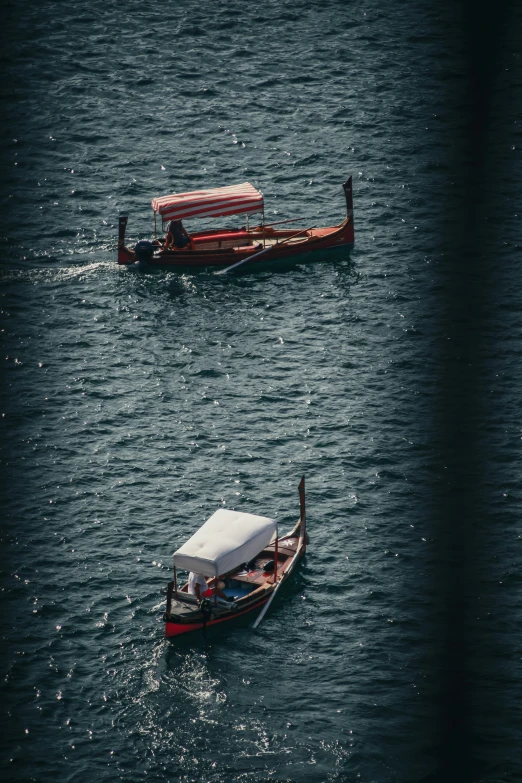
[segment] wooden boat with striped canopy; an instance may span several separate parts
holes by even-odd
[[[300,256],[316,259],[322,253],[340,249],[349,251],[354,245],[352,182],[351,175],[343,185],[346,201],[347,215],[339,225],[327,227],[290,228],[282,225],[303,219],[297,218],[266,224],[264,218],[264,201],[262,193],[248,182],[234,186],[175,194],[151,200],[154,213],[154,240],[139,240],[132,248],[125,244],[128,216],[119,217],[118,263],[124,265],[139,263],[140,267],[169,267],[192,268],[215,267],[220,275],[243,265],[290,260]],[[182,220],[196,218],[220,218],[251,213],[262,213],[261,223],[251,228],[248,224],[241,229],[227,228],[187,232],[183,226],[183,236],[179,233]],[[172,227],[173,234],[178,226],[179,237],[168,243],[156,238],[158,217],[160,219],[162,232]]]
[[[305,498],[305,482],[303,477],[299,485],[300,517],[290,533],[279,537],[276,520],[270,518],[221,508],[174,554],[174,579],[168,584],[165,616],[165,637],[169,638],[230,622],[246,615],[255,617],[254,628],[260,623],[279,588],[291,575],[305,553],[307,544]],[[198,598],[189,591],[189,582],[178,588],[178,573],[180,569],[193,572],[214,580],[211,597]]]

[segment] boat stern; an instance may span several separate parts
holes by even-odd
[[[117,260],[118,264],[125,265],[134,263],[135,259],[135,255],[132,250],[125,246],[124,242],[126,229],[128,218],[127,216],[119,216],[119,223],[118,250]]]

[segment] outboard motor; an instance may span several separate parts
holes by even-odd
[[[151,262],[154,254],[155,246],[152,242],[145,240],[141,240],[135,245],[134,250],[135,255],[137,260],[140,265],[145,265]]]
[[[265,565],[263,569],[264,574],[265,573],[272,573],[274,570],[275,564],[274,560],[269,560]]]
[[[206,637],[206,630],[207,622],[211,619],[212,615],[212,606],[211,602],[209,598],[204,598],[200,603],[199,608],[202,616],[203,622],[203,633]]]
[[[203,620],[205,624],[211,619],[212,613],[212,606],[211,602],[208,598],[204,598],[206,599],[201,600],[199,608],[201,613],[203,617]]]

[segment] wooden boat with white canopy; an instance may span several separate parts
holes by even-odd
[[[279,538],[276,520],[270,518],[232,510],[218,509],[204,524],[174,555],[174,580],[168,584],[165,617],[165,634],[167,638],[234,620],[249,613],[256,616],[254,627],[258,625],[281,584],[287,580],[306,551],[307,542],[305,500],[304,476],[299,484],[300,516],[292,531]],[[178,573],[179,569],[192,572],[214,580],[213,595],[200,600],[189,591],[189,582],[178,588]]]
[[[266,224],[264,218],[264,201],[262,193],[248,182],[232,186],[169,195],[152,199],[154,215],[154,240],[139,240],[132,248],[125,245],[125,238],[128,216],[119,217],[118,264],[125,265],[139,263],[140,267],[170,267],[191,268],[214,267],[222,274],[243,265],[289,260],[301,255],[317,259],[319,251],[350,250],[354,244],[352,181],[351,175],[343,185],[346,201],[347,215],[338,226],[293,228],[282,225],[302,220],[298,218]],[[247,225],[241,229],[223,228],[188,232],[180,221],[199,218],[219,218],[247,214]],[[261,222],[250,229],[248,224],[250,213],[262,213]],[[165,242],[156,238],[159,218],[162,232],[167,231]],[[169,241],[169,230],[173,232]]]

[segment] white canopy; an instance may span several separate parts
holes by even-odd
[[[174,565],[179,568],[212,577],[224,574],[255,557],[277,536],[277,523],[272,519],[237,511],[218,509],[184,545],[174,553]]]

